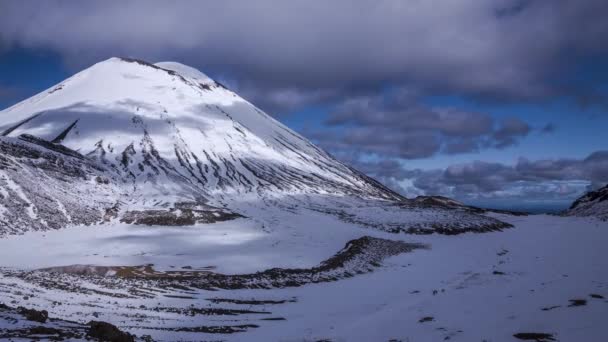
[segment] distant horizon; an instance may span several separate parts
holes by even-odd
[[[552,204],[542,203],[523,203],[519,204],[499,203],[493,203],[470,201],[465,202],[465,204],[474,206],[479,207],[485,209],[493,209],[513,211],[520,212],[525,212],[533,214],[557,214],[562,212],[566,210],[571,206],[572,202],[550,203]]]

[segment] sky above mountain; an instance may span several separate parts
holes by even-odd
[[[586,190],[608,183],[608,147],[605,136],[608,125],[608,8],[602,0],[563,1],[559,0],[359,1],[178,1],[16,1],[0,1],[0,107],[5,108],[55,84],[83,68],[112,56],[126,56],[150,61],[173,60],[196,67],[231,88],[336,156],[409,196],[443,194],[472,204],[527,209],[564,207]]]

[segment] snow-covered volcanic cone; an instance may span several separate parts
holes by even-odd
[[[57,85],[0,113],[0,234],[64,227],[68,225],[97,223],[116,219],[126,223],[178,225],[220,221],[250,214],[236,202],[259,202],[276,200],[285,205],[285,197],[297,198],[310,206],[321,206],[335,214],[335,204],[318,203],[318,198],[351,203],[355,200],[382,201],[381,206],[398,206],[400,214],[379,225],[385,230],[403,230],[417,227],[409,210],[419,206],[332,157],[231,91],[193,68],[174,62],[152,64],[132,59],[111,58],[78,73]],[[470,214],[465,221],[460,219],[456,228],[477,228],[481,225],[497,228],[502,225],[496,221]],[[422,221],[439,223],[454,222],[454,211],[426,211],[427,215]],[[406,215],[411,225],[405,228],[401,215]],[[348,217],[357,221],[366,220],[360,217]],[[356,209],[356,215],[367,214]]]

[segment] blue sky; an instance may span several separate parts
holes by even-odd
[[[68,77],[70,73],[64,66],[59,55],[41,50],[12,49],[0,55],[0,85],[11,88],[14,92],[0,98],[0,104],[3,108],[17,101],[28,97],[53,85]]]
[[[0,17],[0,107],[7,107],[40,91],[101,60],[118,55],[151,61],[174,60],[196,67],[220,81],[347,163],[352,164],[407,196],[443,194],[470,203],[506,207],[549,208],[564,207],[583,192],[608,182],[608,155],[604,130],[608,125],[608,46],[602,43],[608,35],[607,10],[601,0],[561,1],[534,0],[504,1],[402,2],[393,0],[327,3],[303,0],[280,4],[264,0],[244,6],[198,2],[143,1],[67,3],[60,0],[43,2],[27,1],[4,2]]]

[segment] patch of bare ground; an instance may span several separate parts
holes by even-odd
[[[119,221],[130,224],[157,226],[181,226],[194,225],[198,223],[213,223],[225,221],[243,217],[242,215],[224,210],[217,209],[209,210],[203,210],[191,208],[181,208],[177,207],[166,210],[126,211]]]
[[[182,332],[199,333],[216,334],[229,334],[240,333],[245,332],[251,329],[259,328],[259,326],[255,324],[237,324],[235,325],[219,325],[201,326],[185,327],[169,328],[165,327],[143,326],[133,326],[125,327],[128,329],[133,328],[149,330],[167,331]]]
[[[409,234],[420,235],[438,234],[447,235],[456,235],[466,233],[482,233],[502,231],[504,229],[513,227],[513,225],[508,223],[497,220],[495,222],[491,222],[479,225],[466,226],[464,227],[458,225],[444,224],[432,224],[428,227],[420,226],[422,227],[414,227],[400,228],[395,231],[395,233],[402,232]]]
[[[190,267],[184,267],[185,270],[171,271],[156,271],[153,264],[146,264],[148,265],[132,266],[106,266],[84,265],[74,265],[55,267],[40,269],[39,271],[51,273],[61,273],[85,276],[101,276],[105,277],[109,276],[123,278],[178,278],[182,277],[186,278],[191,277],[197,277],[210,272],[206,270],[194,270]]]
[[[379,219],[370,220],[364,213],[371,208],[366,207],[354,208],[338,208],[312,207],[308,209],[335,216],[343,222],[392,233],[402,233],[416,235],[428,235],[432,234],[455,235],[466,233],[483,233],[501,231],[508,228],[513,228],[512,224],[473,211],[454,208],[432,207],[437,209],[436,215],[430,216],[420,222],[411,223],[407,226],[403,226],[403,218],[399,215],[399,211],[410,212],[420,211],[420,207],[405,203],[404,203],[383,208],[383,212],[387,212],[388,217],[378,220]]]
[[[245,299],[241,299],[219,298],[209,298],[205,299],[215,304],[226,303],[241,305],[270,305],[283,304],[289,302],[296,302],[296,299],[294,298],[287,300],[267,300]]]
[[[175,331],[182,332],[196,332],[200,333],[221,334],[229,334],[248,331],[246,330],[253,328],[257,328],[260,326],[253,324],[246,324],[242,325],[220,326],[211,326],[189,327],[185,327],[174,329]]]
[[[257,314],[266,315],[271,314],[271,312],[263,311],[241,310],[237,309],[213,308],[201,308],[189,307],[185,308],[163,307],[157,307],[152,310],[159,312],[163,312],[176,313],[189,316],[203,315],[208,316],[235,316],[249,314]]]

